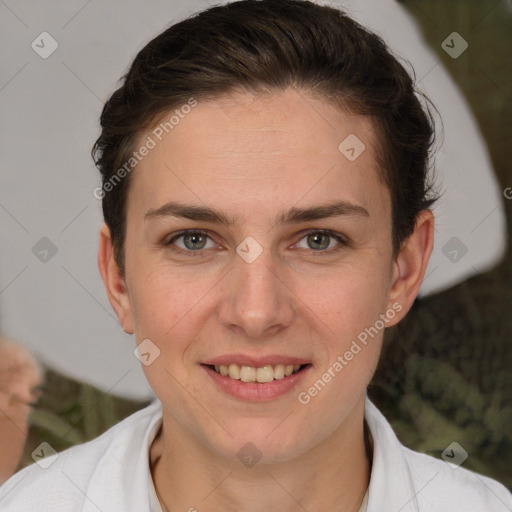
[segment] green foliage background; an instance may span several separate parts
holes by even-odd
[[[497,479],[512,489],[512,261],[511,240],[509,236],[506,256],[502,262],[491,271],[474,277],[442,293],[417,301],[411,311],[394,332],[389,332],[380,365],[370,389],[370,395],[392,423],[402,442],[412,448],[439,457],[448,444],[456,440],[470,454],[463,466]],[[512,6],[510,2],[491,0],[407,0],[401,2],[416,19],[427,41],[455,80],[469,104],[487,144],[501,189],[512,186],[512,167],[509,150],[512,139]],[[441,42],[455,30],[469,43],[468,50],[457,59],[452,59],[441,47]],[[509,231],[512,224],[512,200],[504,200]]]
[[[512,321],[512,252],[509,238],[506,259],[492,271],[477,276],[442,293],[416,301],[406,319],[395,329],[386,333],[386,341],[381,362],[369,391],[371,398],[391,422],[402,442],[413,449],[437,456],[453,441],[457,441],[470,454],[463,466],[497,479],[512,489]],[[401,2],[417,20],[427,40],[458,84],[473,110],[486,141],[502,188],[512,186],[512,167],[508,150],[512,139],[512,17],[503,0],[409,0]],[[30,416],[31,428],[20,468],[32,463],[31,452],[43,441],[47,441],[58,451],[94,438],[111,426],[149,403],[125,400],[48,370],[43,394],[36,409]],[[469,43],[469,49],[455,61],[441,49],[441,42],[453,31],[460,33]],[[508,223],[512,225],[512,201],[505,201]]]

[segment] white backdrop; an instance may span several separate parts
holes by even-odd
[[[100,110],[139,49],[170,24],[208,6],[207,2],[194,0],[109,0],[0,1],[0,100],[1,104],[0,133],[1,174],[0,179],[0,325],[2,334],[12,337],[31,349],[42,362],[67,375],[93,383],[108,392],[143,400],[152,394],[133,351],[136,340],[123,332],[107,300],[96,264],[98,230],[102,222],[100,202],[92,196],[100,177],[90,157],[90,149],[99,132]],[[445,194],[436,208],[437,225],[434,253],[420,294],[438,292],[495,264],[503,255],[506,236],[502,193],[494,178],[486,149],[462,97],[434,53],[426,48],[412,19],[393,0],[355,0],[329,3],[347,6],[352,15],[378,32],[398,54],[412,62],[421,85],[443,115],[445,141],[437,158],[437,173]],[[466,44],[455,35],[446,34],[445,50],[455,56]]]

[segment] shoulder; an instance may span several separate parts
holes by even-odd
[[[508,489],[498,481],[469,470],[455,463],[449,463],[426,454],[416,452],[402,445],[402,450],[410,472],[411,478],[418,492],[418,503],[424,506],[420,510],[450,511],[457,510],[463,510],[467,512],[512,512],[512,495]]]
[[[404,512],[452,512],[457,509],[466,512],[512,512],[512,495],[507,488],[497,481],[464,468],[463,464],[466,454],[459,445],[453,443],[446,450],[446,461],[413,450],[403,445],[398,439],[391,425],[373,403],[367,398],[365,405],[365,419],[370,429],[374,443],[373,452],[373,463],[370,484],[368,511],[375,512],[385,510],[400,510]]]
[[[4,512],[19,511],[56,512],[61,509],[70,512],[81,510],[85,501],[91,500],[94,493],[101,492],[108,488],[115,499],[116,493],[121,493],[129,462],[140,456],[141,449],[149,428],[161,415],[161,404],[155,400],[148,406],[131,415],[112,427],[94,440],[72,447],[53,456],[50,445],[40,445],[41,452],[36,451],[35,456],[41,453],[41,459],[15,474],[0,487],[0,510]]]

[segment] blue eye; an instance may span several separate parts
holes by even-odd
[[[203,249],[211,249],[217,246],[205,230],[185,230],[176,234],[170,239],[163,244],[174,252],[194,256],[200,256],[204,253]],[[297,244],[300,249],[307,249],[319,254],[328,254],[340,249],[348,244],[347,240],[340,234],[326,230],[313,230],[301,238],[299,242],[305,239],[307,247],[301,247]],[[337,242],[337,246],[332,243],[333,239]]]
[[[164,244],[174,250],[186,252],[199,252],[203,249],[207,249],[215,247],[216,244],[212,241],[206,232],[201,230],[186,230],[188,231],[183,231],[177,234],[167,242]],[[176,244],[176,247],[172,247],[178,239],[182,239],[182,246]],[[211,245],[207,246],[208,239],[210,239]]]
[[[307,247],[302,247],[300,248],[311,249],[315,252],[321,252],[335,250],[347,245],[347,242],[342,235],[326,230],[315,230],[317,231],[312,231],[307,234],[300,240],[306,240]],[[333,248],[331,243],[334,238],[339,244]]]

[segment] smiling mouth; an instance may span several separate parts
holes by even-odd
[[[224,377],[244,382],[261,383],[268,383],[277,380],[281,380],[298,373],[311,364],[295,365],[285,365],[281,364],[273,365],[268,365],[261,367],[241,366],[235,363],[228,365],[204,365],[211,370]]]

